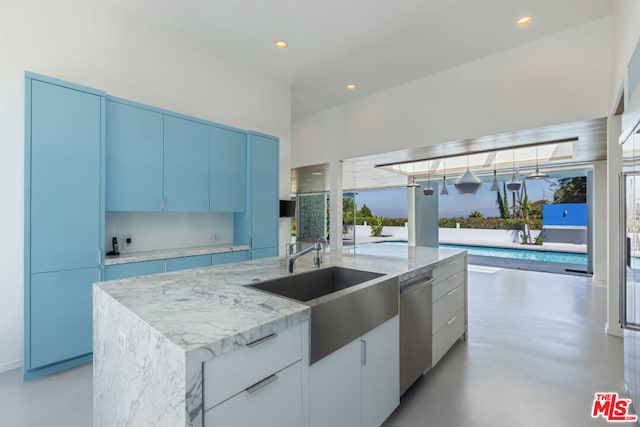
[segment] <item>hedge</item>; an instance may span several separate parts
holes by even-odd
[[[524,229],[524,220],[520,218],[516,219],[505,219],[497,217],[483,218],[460,217],[458,218],[439,218],[439,227],[444,228],[456,228],[456,223],[460,223],[460,228],[489,229],[519,230]],[[383,226],[393,226],[404,227],[408,218],[383,218]],[[364,225],[365,220],[369,226],[376,223],[376,217],[358,217],[356,221],[357,225]],[[538,230],[542,229],[542,219],[538,218],[530,218],[529,225],[531,229]]]
[[[487,218],[469,218],[460,217],[458,218],[439,218],[439,227],[444,228],[456,228],[456,224],[459,223],[461,228],[486,229],[497,229],[512,230],[516,229],[520,230],[524,228],[525,221],[521,218],[515,219],[505,219],[497,217]],[[542,227],[542,219],[538,218],[530,218],[529,224],[530,229],[540,230]]]

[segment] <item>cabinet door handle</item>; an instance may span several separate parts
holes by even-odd
[[[455,274],[454,274],[450,276],[446,279],[447,281],[451,280],[457,276],[459,274],[457,273]]]
[[[248,393],[252,393],[262,388],[272,382],[279,378],[276,374],[273,374],[269,376],[249,387],[244,390],[248,392]]]
[[[166,198],[163,194],[162,201],[162,210],[164,211],[166,208]]]
[[[366,366],[367,359],[366,354],[367,353],[366,342],[365,340],[361,340],[361,346],[362,362],[362,366]]]
[[[98,249],[98,264],[100,265],[102,264],[102,260],[101,249]]]
[[[277,337],[278,336],[275,332],[264,337],[258,339],[254,341],[247,343],[246,346],[251,348],[261,344],[272,339]]]
[[[447,296],[450,296],[456,292],[457,292],[458,288],[456,288],[454,289],[447,294]]]
[[[447,323],[447,325],[451,325],[457,318],[457,315],[455,316],[450,320]]]

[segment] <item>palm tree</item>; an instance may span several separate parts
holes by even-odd
[[[533,206],[529,199],[527,194],[525,193],[523,197],[519,202],[519,208],[522,214],[525,224],[526,239],[526,243],[531,243],[532,241],[529,224],[529,214]]]

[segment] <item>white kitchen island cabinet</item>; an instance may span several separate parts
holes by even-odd
[[[310,364],[313,338],[310,334],[313,306],[245,286],[250,284],[289,276],[284,258],[273,257],[94,284],[94,427],[145,425],[174,427],[249,426],[380,426],[399,404],[399,318],[397,312],[383,319],[369,331],[362,331],[340,348]],[[432,271],[464,253],[455,250],[431,248],[397,248],[398,254],[386,257],[358,254],[325,254],[323,267],[342,267],[378,273],[380,277],[354,286],[364,290],[383,281],[403,281]],[[296,263],[296,273],[301,275],[314,269],[312,257],[302,257]],[[466,268],[466,258],[462,258],[461,268]]]
[[[433,307],[432,316],[432,366],[436,365],[455,343],[458,339],[465,336],[467,329],[467,264],[466,255],[463,254],[452,258],[433,270],[433,276],[435,280],[432,290]]]
[[[327,426],[344,427],[362,426],[367,427],[379,427],[399,404],[399,317],[397,315],[366,334],[320,360],[309,367],[309,384],[310,426],[315,427]]]
[[[306,364],[302,362],[302,349],[303,335],[308,333],[308,322],[278,332],[266,335],[218,358],[205,362],[203,375],[204,393],[204,427],[225,426],[254,426],[259,425],[289,427],[298,427],[303,425],[302,375],[306,370]]]

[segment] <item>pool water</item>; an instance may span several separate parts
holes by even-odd
[[[508,258],[532,261],[540,261],[572,264],[587,265],[587,255],[583,253],[576,253],[549,251],[489,247],[479,246],[440,244],[439,247],[463,250],[467,250],[469,255],[473,255]],[[407,245],[407,241],[385,241],[383,242],[377,242],[374,244]]]
[[[466,250],[469,255],[474,255],[509,258],[523,260],[539,261],[587,265],[587,255],[583,253],[576,253],[532,250],[504,248],[482,247],[459,245],[440,244],[439,247],[455,249]]]

